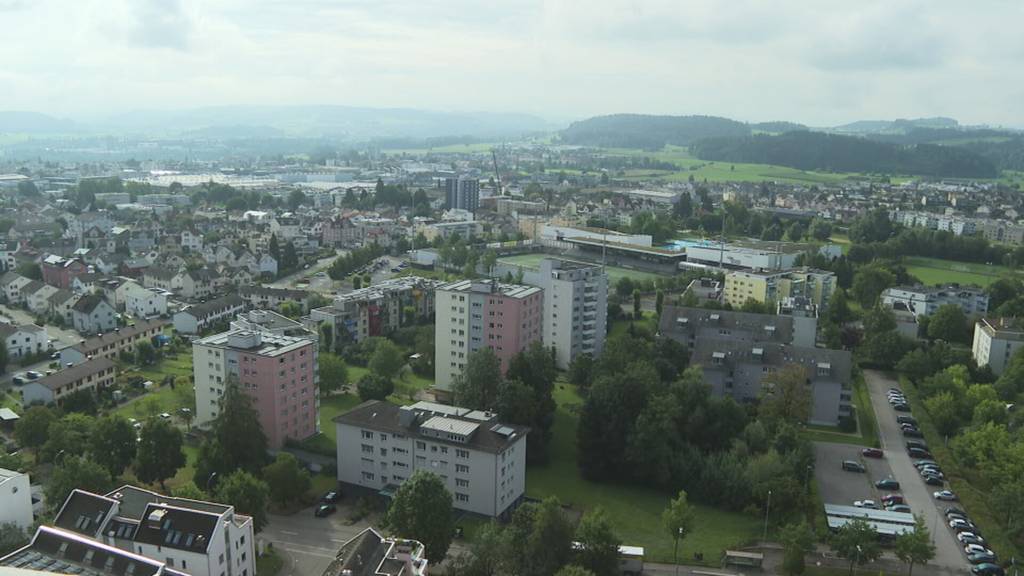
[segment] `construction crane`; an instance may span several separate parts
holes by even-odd
[[[503,196],[504,192],[500,176],[496,155],[494,148],[491,149],[493,166],[496,180],[497,188],[497,196]]]

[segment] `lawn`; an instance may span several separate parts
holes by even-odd
[[[614,266],[606,266],[605,269],[608,275],[610,284],[613,285],[622,277],[628,277],[634,280],[653,280],[659,277],[659,274],[652,273]],[[535,269],[539,268],[540,261],[546,258],[550,258],[552,255],[540,253],[532,253],[499,258],[499,262]]]
[[[981,286],[986,286],[1003,276],[1011,276],[1020,273],[1004,266],[959,262],[934,258],[918,257],[905,257],[904,261],[908,272],[918,278],[926,285],[953,283],[964,284],[977,284]]]
[[[175,358],[168,358],[154,365],[141,370],[131,370],[123,372],[124,376],[139,376],[154,382],[151,391],[135,398],[115,409],[114,412],[130,418],[143,419],[164,412],[177,415],[182,407],[194,410],[195,399],[193,386],[188,378],[192,375],[192,363],[190,355],[182,354]],[[159,386],[167,374],[175,375],[175,386]]]
[[[15,412],[20,414],[22,410],[22,406],[20,400],[13,394],[7,391],[0,393],[0,408],[8,408]]]
[[[599,505],[605,509],[624,544],[645,546],[647,560],[670,562],[673,557],[673,540],[662,527],[660,516],[671,498],[668,494],[640,487],[594,483],[581,478],[576,461],[576,436],[577,412],[583,402],[574,387],[561,382],[556,385],[555,398],[558,405],[550,448],[551,462],[546,466],[532,466],[527,469],[527,496],[541,498],[553,495],[580,513]],[[680,558],[692,561],[694,551],[702,552],[707,562],[716,566],[723,550],[751,542],[759,537],[761,522],[756,518],[700,505],[695,505],[694,526],[699,527],[680,544]]]
[[[263,554],[257,558],[255,572],[256,576],[276,576],[281,570],[284,564],[283,560],[273,548],[268,548]]]

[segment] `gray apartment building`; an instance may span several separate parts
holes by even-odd
[[[525,490],[527,436],[530,428],[500,423],[494,413],[426,402],[401,407],[385,401],[370,400],[333,419],[337,432],[337,459],[338,481],[351,489],[390,495],[417,470],[426,470],[439,476],[451,494],[454,508],[491,517],[507,517],[523,497]]]
[[[307,328],[315,332],[324,323],[332,328],[336,345],[341,345],[347,342],[358,342],[368,337],[386,335],[405,324],[404,313],[407,308],[414,310],[415,320],[429,319],[434,313],[435,290],[443,281],[410,276],[386,280],[375,285],[336,296],[330,305],[313,309],[302,321]]]
[[[565,370],[578,355],[588,354],[596,358],[603,349],[606,334],[608,278],[601,266],[557,259],[546,259],[541,262],[536,284],[544,289],[544,323],[542,337],[545,346],[554,348],[557,366]]]
[[[461,176],[456,178],[452,177],[445,179],[445,187],[446,209],[460,209],[475,213],[479,206],[479,179]]]
[[[958,306],[968,315],[983,315],[988,312],[989,304],[989,297],[981,287],[951,284],[944,286],[902,286],[887,288],[882,292],[881,299],[883,305],[889,308],[900,310],[906,310],[918,317],[931,315],[940,307],[947,304],[952,304]]]
[[[816,322],[797,322],[792,314],[777,315],[671,306],[665,306],[660,321],[659,330],[662,335],[670,337],[685,344],[692,350],[699,341],[706,339],[728,339],[746,342],[763,342],[807,346],[813,346],[816,329]]]

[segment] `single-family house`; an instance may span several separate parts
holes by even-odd
[[[10,359],[18,359],[43,352],[49,349],[49,338],[44,328],[34,324],[17,325],[5,323],[0,323],[0,337],[3,341]]]
[[[116,310],[101,296],[93,294],[81,296],[72,308],[72,323],[75,329],[83,334],[91,334],[102,333],[114,330],[117,326]]]

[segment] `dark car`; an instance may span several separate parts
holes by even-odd
[[[903,504],[896,504],[885,507],[886,511],[895,512],[908,513],[912,512],[911,508],[907,505]]]
[[[900,412],[910,412],[911,410],[909,404],[903,403],[901,404],[895,404],[893,407],[894,410]]]
[[[939,465],[933,460],[918,460],[914,462],[914,466],[919,469],[926,466],[935,466]]]
[[[332,504],[337,502],[340,498],[340,494],[336,491],[328,491],[321,497],[320,502],[325,503]]]
[[[314,513],[314,517],[326,517],[336,512],[336,505],[327,503],[322,503],[315,508]]]
[[[944,481],[940,478],[936,476],[928,475],[923,477],[925,484],[935,486],[944,486]]]
[[[1004,576],[1004,570],[999,566],[993,563],[981,563],[971,567],[971,572],[976,575],[983,576]]]
[[[877,458],[881,458],[884,456],[884,452],[880,449],[876,448],[866,448],[862,450],[862,455],[865,457]]]
[[[997,556],[993,554],[983,553],[977,553],[968,555],[968,561],[972,564],[985,564],[983,563],[995,564],[998,560]]]
[[[956,507],[949,507],[944,510],[944,513],[947,517],[953,515],[958,515],[967,516],[966,512]]]
[[[928,450],[920,448],[914,447],[908,447],[907,451],[909,456],[916,458],[931,458],[932,456]]]
[[[917,440],[909,440],[905,443],[907,447],[915,447],[927,450],[928,448],[927,444],[923,441]]]
[[[908,424],[916,426],[919,424],[916,419],[911,416],[903,415],[897,415],[896,419],[899,424]]]
[[[21,386],[25,384],[25,382],[26,382],[24,378],[20,376],[14,376],[12,379],[13,384],[17,386]]]
[[[867,469],[861,464],[855,461],[847,460],[842,462],[842,469],[846,471],[865,473]]]
[[[901,431],[905,437],[914,438],[923,438],[921,431],[915,428],[906,428]]]
[[[891,479],[882,479],[875,483],[876,488],[883,490],[900,490],[900,484],[898,481]]]

